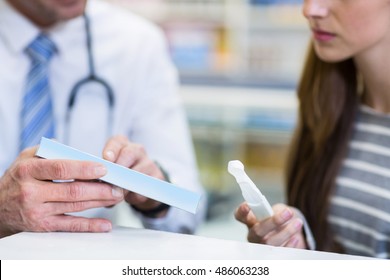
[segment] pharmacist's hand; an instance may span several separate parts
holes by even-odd
[[[163,173],[155,162],[148,157],[143,146],[139,144],[131,142],[124,136],[118,135],[109,139],[103,150],[103,158],[110,161],[147,175],[163,180],[165,179]],[[141,210],[149,210],[157,207],[162,203],[151,199],[133,192],[125,191],[125,200],[130,204]],[[163,217],[167,211],[162,211],[158,217]]]
[[[302,229],[303,222],[297,215],[294,209],[283,204],[277,204],[273,206],[274,216],[258,221],[248,205],[244,202],[235,210],[235,218],[244,224],[248,226],[248,233],[247,238],[249,242],[278,246],[298,248],[307,248],[306,243]]]
[[[77,212],[93,208],[109,206],[117,203],[123,199],[123,193],[121,189],[95,181],[106,174],[105,166],[93,162],[69,160],[55,160],[43,159],[35,157],[36,147],[24,150],[0,179],[0,237],[23,231],[38,231],[103,232],[111,230],[112,226],[110,221],[103,219],[92,219],[71,216],[64,213]],[[67,180],[70,182],[55,183],[51,180]]]

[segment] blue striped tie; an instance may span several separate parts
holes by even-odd
[[[21,135],[20,150],[33,146],[38,144],[42,136],[49,138],[54,138],[55,134],[54,120],[53,111],[48,79],[48,68],[49,60],[56,51],[56,48],[53,42],[47,37],[41,34],[24,50],[31,60],[31,67],[28,73],[23,101],[21,116]]]

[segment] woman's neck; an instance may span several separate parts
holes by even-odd
[[[390,69],[390,56],[385,54],[378,52],[370,55],[366,55],[363,59],[362,57],[355,58],[355,62],[358,69],[362,77],[364,88],[362,99],[362,102],[375,110],[379,112],[386,113],[390,113],[390,75],[389,77]]]

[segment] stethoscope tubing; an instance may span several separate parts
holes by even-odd
[[[68,101],[65,119],[65,125],[64,142],[69,145],[70,119],[76,100],[81,88],[87,84],[93,82],[101,85],[104,89],[106,93],[109,107],[107,127],[107,137],[112,136],[112,129],[113,115],[115,103],[115,98],[114,93],[112,88],[104,79],[97,76],[95,70],[94,58],[93,53],[92,44],[92,40],[89,17],[84,13],[83,16],[85,27],[86,44],[88,63],[88,68],[89,72],[87,76],[81,79],[72,87]]]

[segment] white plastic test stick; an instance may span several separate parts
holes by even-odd
[[[229,161],[228,166],[228,172],[234,176],[241,189],[243,197],[252,211],[255,215],[258,220],[264,219],[273,215],[273,211],[272,208],[267,200],[264,196],[245,172],[244,169],[244,165],[238,160],[232,160],[234,161]]]

